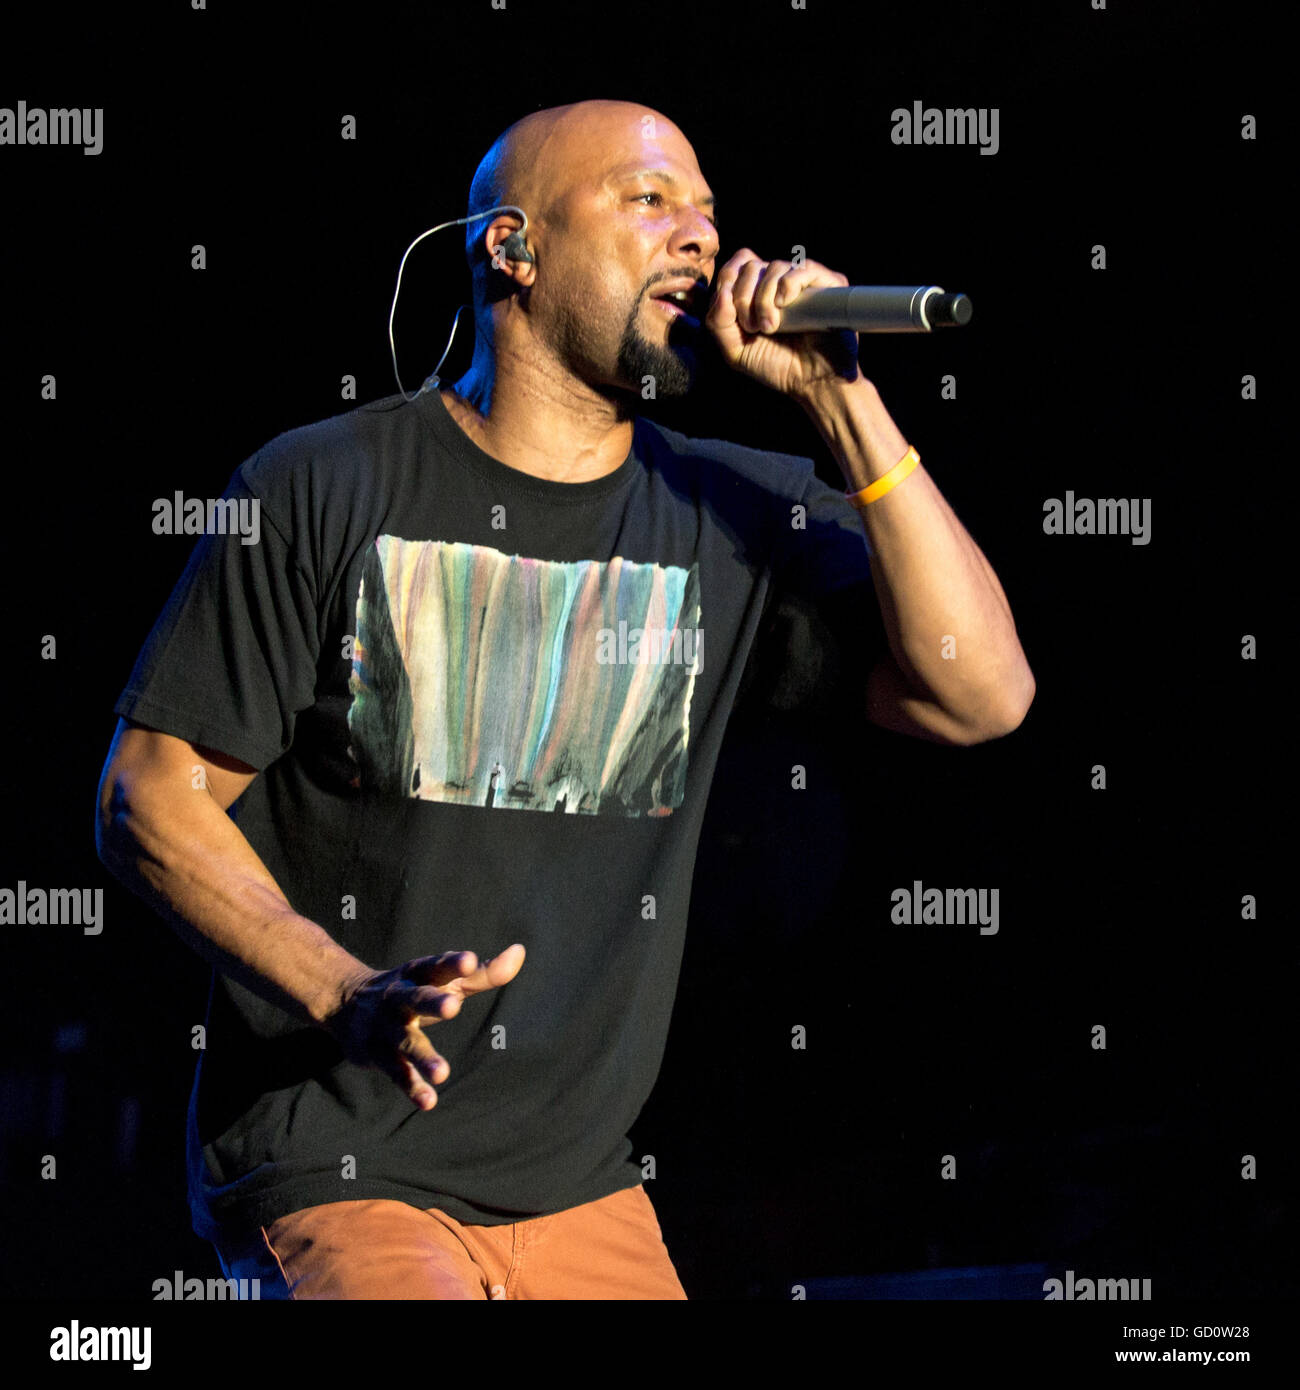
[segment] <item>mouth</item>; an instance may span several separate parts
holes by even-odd
[[[707,299],[707,286],[704,282],[688,283],[678,282],[650,296],[651,301],[668,320],[683,320],[688,326],[698,329],[701,325],[701,318]]]

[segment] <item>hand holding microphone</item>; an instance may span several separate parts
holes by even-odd
[[[711,305],[704,321],[728,365],[796,398],[823,384],[857,380],[857,332],[924,332],[970,321],[970,301],[963,295],[946,295],[937,287],[852,287],[846,277],[817,262],[762,261],[749,248],[741,248],[717,272]]]

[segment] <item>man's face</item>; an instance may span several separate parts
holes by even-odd
[[[534,303],[558,352],[572,371],[592,384],[642,393],[646,377],[653,378],[655,396],[678,395],[690,388],[718,247],[712,196],[688,142],[665,118],[633,109],[633,114],[601,115],[568,132],[562,155],[568,171],[565,193],[549,207]],[[674,303],[668,295],[686,295]]]

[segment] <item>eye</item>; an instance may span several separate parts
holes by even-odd
[[[653,200],[654,206],[663,206],[665,201],[663,195],[656,191],[648,191],[632,196],[631,201]],[[706,215],[706,219],[710,224],[716,233],[718,229],[716,217],[711,217]]]

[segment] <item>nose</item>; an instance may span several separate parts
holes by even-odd
[[[673,252],[687,256],[692,255],[701,262],[715,259],[719,249],[718,235],[713,225],[703,213],[694,207],[683,209],[669,247]]]

